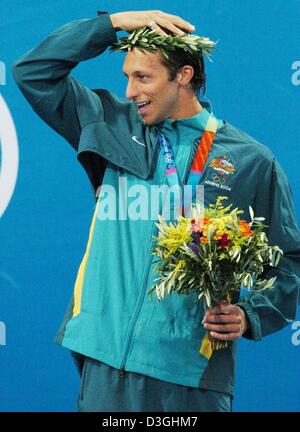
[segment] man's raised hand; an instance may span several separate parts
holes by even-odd
[[[110,15],[110,17],[113,27],[117,30],[124,30],[130,32],[138,28],[148,26],[159,33],[164,34],[163,29],[167,30],[174,34],[181,35],[194,31],[195,31],[195,27],[190,23],[182,19],[181,17],[169,14],[156,10],[150,11],[132,11],[115,13]]]

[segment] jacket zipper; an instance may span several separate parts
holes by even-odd
[[[132,341],[132,337],[144,299],[148,276],[152,261],[151,248],[152,250],[152,239],[158,229],[155,224],[152,230],[151,239],[151,243],[148,252],[148,256],[146,266],[147,271],[145,273],[143,284],[143,288],[140,292],[134,315],[132,319],[132,323],[131,327],[127,333],[127,336],[125,342],[125,349],[123,355],[121,359],[121,365],[119,369],[119,375],[121,378],[125,377],[126,372],[125,370],[125,366],[130,346]],[[188,172],[191,166],[193,156],[197,150],[197,144],[200,138],[196,138],[193,143],[190,150],[188,162],[186,166],[185,171],[183,176],[184,182],[185,185]]]
[[[184,208],[185,204],[184,190],[184,186],[187,185],[188,177],[189,172],[190,172],[193,161],[198,147],[198,143],[201,138],[202,137],[195,139],[190,149],[188,163],[187,163],[183,174],[181,183],[182,191],[182,197],[183,203],[182,201],[183,210],[182,215],[185,216]]]
[[[153,236],[157,233],[158,229],[155,224],[152,228],[151,235],[151,239],[149,248],[147,252],[148,256],[145,268],[146,270],[144,274],[143,286],[139,294],[139,297],[136,305],[134,314],[132,320],[132,324],[127,333],[125,341],[125,349],[123,350],[123,354],[121,360],[121,365],[119,369],[119,376],[124,378],[125,374],[125,366],[129,351],[132,340],[133,333],[141,310],[145,295],[146,288],[147,284],[148,276],[152,261],[152,253],[151,255],[152,247],[152,242]],[[158,158],[157,163],[159,163],[160,154],[158,151]]]
[[[119,376],[123,378],[125,375],[125,369],[126,368],[122,367],[119,369]]]
[[[143,287],[140,292],[132,320],[132,324],[128,332],[127,331],[127,336],[125,342],[125,349],[122,356],[121,361],[121,365],[119,369],[119,376],[124,378],[125,374],[125,366],[129,350],[132,340],[133,333],[141,310],[145,295],[145,294],[149,272],[152,262],[152,256],[151,252],[152,248],[152,239],[158,229],[154,223],[151,233],[151,241],[150,246],[147,252],[148,255],[145,268],[146,270],[144,274]]]

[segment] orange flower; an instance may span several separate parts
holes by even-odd
[[[251,236],[253,235],[253,231],[250,229],[250,225],[245,220],[241,220],[239,223],[240,229],[243,236]]]
[[[242,226],[249,228],[250,228],[250,226],[248,222],[244,220],[240,220],[239,225]]]
[[[203,243],[208,243],[208,238],[204,236],[203,235],[200,239],[200,242]]]

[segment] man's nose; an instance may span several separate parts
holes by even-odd
[[[136,86],[132,80],[128,80],[127,86],[126,89],[126,98],[129,99],[134,99],[138,94],[138,90]]]

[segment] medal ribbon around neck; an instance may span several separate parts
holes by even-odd
[[[192,185],[192,198],[194,203],[196,195],[196,186],[199,184],[203,174],[204,167],[216,133],[218,125],[217,119],[211,114],[209,114],[205,128],[198,145],[189,175],[187,185]],[[158,134],[159,143],[165,159],[166,167],[165,173],[169,187],[180,185],[179,177],[176,165],[174,153],[171,143],[160,130]],[[186,214],[189,209],[184,209],[180,201],[180,197],[176,196],[174,206],[180,210],[179,214],[183,215]],[[183,203],[184,199],[182,199]]]

